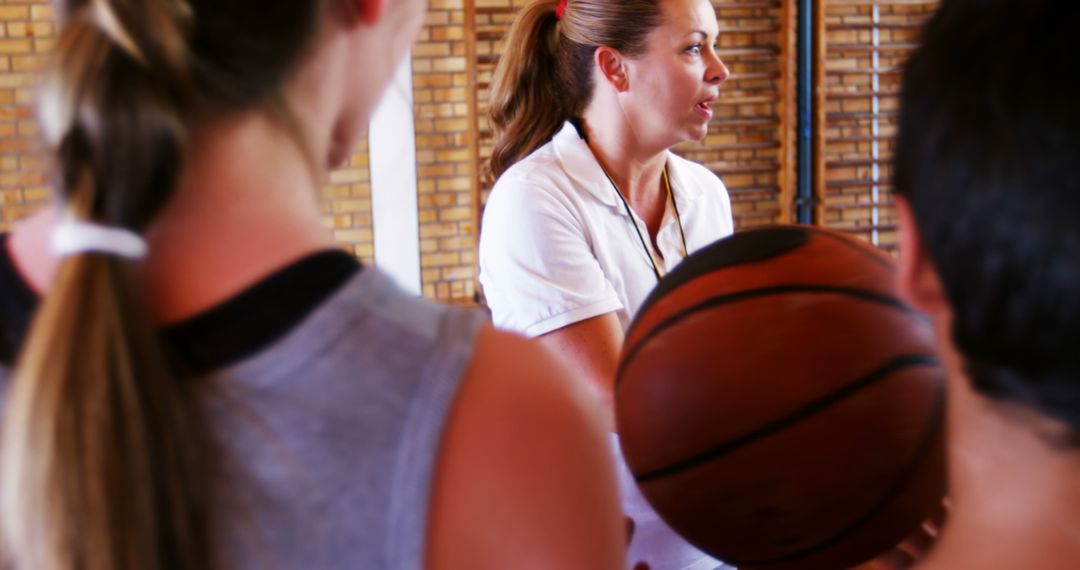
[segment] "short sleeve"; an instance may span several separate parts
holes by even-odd
[[[501,181],[493,191],[485,208],[479,247],[479,278],[496,326],[531,336],[538,336],[576,322],[621,309],[622,304],[593,253],[583,221],[575,214],[571,201],[558,191],[523,181]]]

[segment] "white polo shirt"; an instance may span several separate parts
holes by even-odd
[[[633,223],[640,228],[647,248],[653,251],[644,222],[632,211],[633,221],[590,149],[568,121],[552,140],[511,167],[499,178],[488,200],[483,217],[479,248],[479,279],[496,326],[535,337],[570,324],[614,311],[624,330],[658,279]],[[669,152],[667,160],[669,180],[690,253],[734,232],[729,195],[720,179],[706,168]],[[662,256],[655,256],[664,275],[683,259],[682,243],[675,217],[669,202],[656,241]]]

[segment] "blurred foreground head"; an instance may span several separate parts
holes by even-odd
[[[951,310],[951,340],[975,389],[993,400],[1015,404],[1064,424],[1066,433],[1054,443],[1074,447],[1080,444],[1080,144],[1080,25],[1080,3],[1062,0],[946,0],[926,28],[924,39],[904,70],[895,170],[896,190],[910,205],[921,246],[940,278],[941,291]]]
[[[422,0],[54,0],[60,25],[57,42],[40,80],[39,103],[42,132],[54,160],[56,201],[66,219],[143,234],[172,199],[197,134],[213,126],[268,116],[286,143],[297,145],[314,183],[328,167],[346,156],[418,29],[422,18]],[[146,307],[136,259],[86,251],[61,259],[23,346],[5,401],[0,486],[3,566],[20,569],[201,569],[213,566],[209,487],[206,476],[213,452],[203,439],[194,398],[158,340],[158,328]],[[252,166],[280,170],[282,163]]]

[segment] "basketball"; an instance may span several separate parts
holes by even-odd
[[[692,544],[737,568],[798,569],[836,569],[857,565],[891,549],[937,510],[945,490],[943,434],[944,372],[935,358],[930,321],[899,301],[895,283],[896,269],[890,257],[855,239],[831,230],[800,226],[746,230],[694,253],[665,277],[644,303],[627,332],[614,390],[617,424],[625,459],[641,490],[661,517]]]

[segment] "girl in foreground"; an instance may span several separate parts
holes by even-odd
[[[373,268],[363,268],[340,250],[320,220],[316,193],[329,168],[346,159],[422,22],[422,0],[61,0],[61,31],[40,94],[42,128],[56,160],[55,206],[18,225],[0,247],[0,277],[4,410],[0,487],[5,562],[17,569],[296,568],[619,568],[624,547],[615,486],[595,402],[536,346],[484,327],[480,317],[409,298]]]

